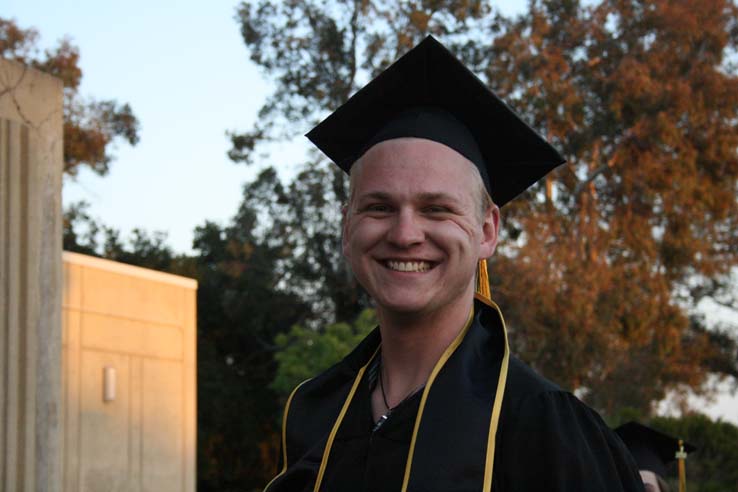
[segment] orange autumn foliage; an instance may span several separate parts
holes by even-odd
[[[42,71],[59,78],[64,83],[64,170],[67,175],[73,176],[77,174],[79,165],[89,166],[94,172],[104,176],[107,172],[112,159],[111,144],[116,138],[121,138],[134,146],[138,141],[138,122],[129,105],[125,103],[121,105],[112,100],[104,101],[83,101],[77,92],[82,78],[82,71],[79,65],[79,50],[67,39],[61,40],[55,48],[46,50],[41,54],[38,45],[39,34],[35,29],[21,29],[14,21],[0,17],[0,57],[13,60]]]

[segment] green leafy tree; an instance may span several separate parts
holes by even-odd
[[[79,65],[79,49],[68,39],[61,40],[56,47],[41,52],[38,46],[39,34],[34,28],[24,29],[18,26],[13,20],[0,17],[0,57],[16,61],[59,78],[64,84],[64,110],[63,127],[64,149],[64,171],[67,175],[76,176],[80,165],[85,165],[98,174],[106,175],[113,157],[111,152],[112,144],[118,139],[122,139],[134,146],[138,141],[139,123],[128,104],[120,104],[113,100],[83,100],[78,92],[83,73]]]
[[[357,318],[353,324],[342,322],[327,325],[324,329],[316,330],[298,325],[294,325],[289,332],[277,335],[275,342],[278,348],[275,357],[278,365],[275,377],[272,383],[271,387],[284,398],[301,382],[313,377],[321,372],[337,363],[355,348],[362,339],[368,335],[371,330],[377,326],[377,321],[374,311],[366,308]]]
[[[719,492],[736,490],[738,486],[738,467],[735,466],[738,461],[738,427],[729,422],[712,420],[705,415],[695,414],[680,418],[660,417],[654,419],[649,423],[653,427],[670,435],[676,436],[696,446],[697,450],[689,455],[686,462],[687,482],[687,489],[691,492]],[[676,464],[672,464],[669,470],[670,482],[674,491],[678,489]]]
[[[270,386],[276,374],[274,337],[307,319],[308,309],[303,303],[277,288],[282,276],[277,267],[278,260],[288,253],[279,245],[273,246],[259,239],[255,234],[258,224],[256,212],[245,201],[229,225],[224,227],[208,222],[196,229],[194,245],[196,252],[196,277],[198,281],[198,491],[224,491],[249,490],[263,486],[273,473],[279,441],[279,430],[272,417],[281,411],[281,402]]]

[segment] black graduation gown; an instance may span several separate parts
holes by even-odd
[[[371,389],[366,373],[359,377],[377,351],[381,339],[377,329],[340,363],[298,387],[288,401],[284,422],[282,472],[265,487],[268,492],[293,492],[312,491],[319,476],[321,492],[372,492],[401,491],[406,473],[408,477],[406,490],[416,492],[481,491],[492,409],[504,352],[503,322],[497,309],[475,301],[475,316],[466,334],[425,391],[418,393],[398,406],[380,428],[374,432],[370,404]],[[574,396],[541,377],[515,357],[510,357],[498,429],[495,438],[494,462],[491,486],[492,491],[644,491],[634,462],[622,443],[597,414]],[[325,456],[326,443],[330,443],[329,453]]]

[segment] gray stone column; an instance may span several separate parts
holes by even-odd
[[[60,80],[11,61],[0,59],[0,490],[7,492],[59,492],[61,488],[61,298],[62,278],[61,249],[61,185],[63,165],[62,119],[63,88]]]

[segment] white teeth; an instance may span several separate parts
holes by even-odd
[[[428,271],[431,267],[430,263],[422,261],[411,261],[407,262],[399,261],[394,261],[390,260],[385,263],[390,269],[398,271],[407,272],[423,272]]]

